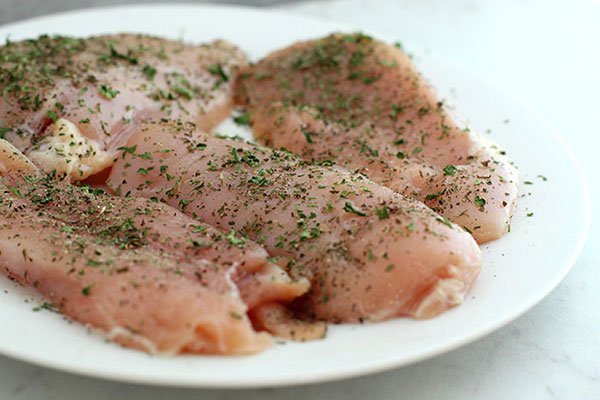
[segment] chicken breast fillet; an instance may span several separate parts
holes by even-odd
[[[517,196],[517,172],[502,151],[466,128],[461,128],[416,69],[408,56],[399,49],[361,34],[336,34],[320,39],[298,43],[269,55],[240,74],[236,92],[237,102],[249,108],[255,136],[262,142],[276,148],[286,148],[310,160],[323,161],[327,160],[364,174],[373,180],[403,194],[424,202],[437,212],[465,228],[481,243],[496,239],[507,231]]]
[[[115,198],[85,186],[80,187],[57,181],[53,175],[45,176],[15,148],[4,140],[0,141],[0,272],[39,291],[67,316],[98,329],[120,344],[151,352],[169,353],[247,354],[263,350],[271,343],[270,335],[264,332],[256,332],[247,313],[258,314],[257,325],[283,333],[290,319],[282,319],[283,326],[262,315],[291,301],[308,290],[308,281],[293,280],[278,267],[268,261],[265,250],[249,240],[239,243],[207,224],[194,220],[166,205],[140,198]]]
[[[308,317],[337,322],[369,320],[376,321],[402,315],[424,318],[431,317],[461,302],[481,268],[481,252],[469,234],[417,201],[406,198],[359,175],[334,167],[312,165],[287,152],[238,141],[212,137],[189,124],[170,122],[142,124],[130,138],[114,165],[107,183],[119,196],[143,196],[167,203],[180,209],[188,215],[228,231],[230,240],[240,244],[251,239],[263,245],[292,276],[309,278],[312,283],[311,291],[294,305],[295,310]],[[271,310],[263,314],[278,315],[279,311]]]
[[[128,34],[118,34],[81,39],[61,36],[41,36],[36,39],[8,43],[0,48],[0,86],[3,96],[0,100],[0,131],[4,137],[46,171],[55,170],[72,180],[81,180],[108,167],[116,149],[124,143],[140,121],[147,119],[174,118],[191,120],[207,131],[218,124],[229,114],[232,104],[232,85],[237,68],[246,64],[246,58],[238,48],[221,40],[203,45],[194,45],[148,36]],[[65,134],[64,123],[70,123],[73,127]]]

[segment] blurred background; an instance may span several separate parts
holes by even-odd
[[[0,24],[3,24],[25,18],[63,11],[88,7],[95,7],[125,4],[145,4],[168,3],[174,3],[173,1],[157,0],[61,0],[0,0]],[[181,3],[198,3],[232,4],[264,7],[279,4],[286,4],[298,2],[298,0],[197,0],[193,1],[178,1]]]
[[[413,400],[428,399],[567,399],[600,400],[600,273],[600,238],[596,204],[600,202],[600,180],[598,176],[598,150],[600,146],[600,0],[328,0],[318,1],[268,0],[227,0],[215,3],[241,4],[280,10],[339,21],[351,26],[382,33],[450,60],[499,88],[538,114],[557,130],[573,150],[583,169],[589,185],[594,216],[588,243],[573,270],[555,291],[532,310],[511,324],[472,344],[434,359],[378,375],[335,383],[280,390],[240,391],[199,391],[160,389],[112,383],[55,372],[0,357],[0,399],[145,399],[226,399],[243,398],[328,399],[404,398]],[[162,1],[78,0],[0,0],[0,24],[50,13],[93,6],[140,3],[157,3]],[[532,143],[532,151],[543,144]]]

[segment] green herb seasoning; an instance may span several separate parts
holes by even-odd
[[[102,84],[104,85],[100,85],[99,90],[101,95],[107,99],[111,100],[115,98],[120,92],[107,85]]]
[[[363,217],[367,215],[355,207],[352,203],[348,202],[345,202],[344,205],[343,210],[349,213],[350,213]]]
[[[452,165],[449,164],[444,167],[443,170],[445,176],[452,176],[456,175],[457,170],[456,166]]]
[[[218,64],[208,65],[207,69],[210,73],[218,78],[216,85],[217,87],[221,85],[221,84],[229,81],[229,77],[228,76],[225,72],[223,68],[222,64]]]
[[[382,206],[382,207],[375,209],[375,212],[378,217],[380,220],[387,219],[390,217],[389,210],[389,208],[385,205]]]
[[[151,81],[152,80],[153,80],[157,73],[157,69],[147,64],[142,68],[142,71],[146,78]]]
[[[250,115],[248,112],[245,112],[233,118],[233,119],[236,124],[243,126],[249,126],[251,122]]]
[[[483,209],[486,203],[486,199],[479,197],[477,194],[474,199],[474,203],[481,209]]]

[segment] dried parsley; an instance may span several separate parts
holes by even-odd
[[[349,213],[352,213],[359,216],[366,216],[366,214],[358,209],[354,207],[354,205],[353,204],[349,202],[345,202],[343,209],[345,211]]]

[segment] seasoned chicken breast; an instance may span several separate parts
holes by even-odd
[[[239,354],[253,353],[264,349],[271,343],[270,334],[255,331],[247,312],[252,313],[257,325],[286,335],[291,318],[276,320],[262,315],[291,301],[308,290],[308,282],[302,279],[293,280],[277,266],[269,262],[265,250],[250,240],[240,241],[204,223],[197,221],[166,205],[141,198],[115,198],[85,186],[80,187],[57,181],[53,175],[45,176],[15,148],[4,140],[0,141],[0,272],[39,291],[67,316],[98,329],[119,343],[146,351],[173,354],[182,353]]]
[[[143,123],[131,136],[115,163],[107,183],[118,195],[147,197],[177,207],[191,217],[205,221],[229,233],[228,238],[235,243],[243,243],[250,239],[262,244],[292,276],[310,278],[312,285],[310,292],[294,304],[294,309],[305,316],[336,322],[371,320],[376,321],[402,315],[425,318],[434,316],[461,302],[481,268],[481,252],[469,234],[417,201],[409,199],[356,174],[334,167],[312,165],[287,152],[238,141],[212,137],[189,124],[171,122]],[[269,321],[275,316],[286,314],[280,310],[270,309],[261,313]]]
[[[190,120],[207,130],[219,123],[228,115],[231,107],[232,84],[237,68],[246,64],[246,58],[238,48],[221,40],[203,45],[194,45],[144,35],[118,34],[81,39],[61,36],[41,36],[36,39],[8,43],[0,48],[0,86],[3,96],[0,100],[0,129],[4,137],[46,171],[55,170],[73,180],[81,180],[108,167],[116,149],[126,142],[128,135],[140,121],[147,119],[174,118]],[[71,123],[71,128],[65,134],[65,123]]]
[[[298,43],[269,55],[240,74],[236,92],[237,102],[249,108],[255,136],[262,142],[276,148],[286,148],[309,160],[329,161],[364,174],[373,180],[403,194],[424,202],[445,217],[465,228],[481,243],[495,239],[506,233],[517,196],[517,172],[498,147],[459,125],[418,72],[408,56],[399,49],[361,34],[336,34],[320,39]]]

